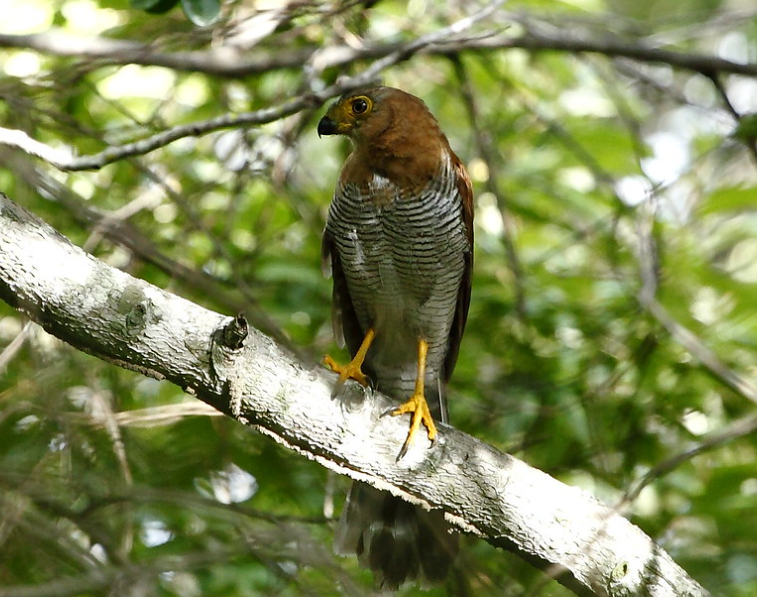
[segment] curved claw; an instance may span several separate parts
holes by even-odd
[[[412,444],[419,429],[421,424],[425,425],[428,433],[428,437],[433,446],[436,442],[437,431],[427,403],[423,394],[416,392],[408,401],[388,413],[395,416],[412,413],[411,423],[409,432],[397,458],[398,461],[404,457]]]

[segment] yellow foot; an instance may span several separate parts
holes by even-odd
[[[326,355],[323,360],[323,363],[339,375],[339,377],[332,392],[332,397],[336,396],[347,379],[353,379],[357,381],[366,388],[369,385],[367,376],[362,372],[362,365],[375,336],[375,332],[373,328],[369,328],[358,350],[348,365],[339,365],[330,355]]]
[[[361,370],[362,360],[358,363],[356,358],[346,365],[340,365],[329,355],[325,355],[322,362],[333,371],[339,375],[338,379],[335,386],[335,393],[338,392],[342,385],[349,379],[355,380],[364,386],[368,386],[368,377]]]
[[[390,413],[393,416],[412,413],[411,426],[408,435],[398,456],[398,460],[404,457],[413,441],[422,423],[427,427],[429,441],[435,442],[437,431],[427,403],[423,394],[416,392],[410,399]]]

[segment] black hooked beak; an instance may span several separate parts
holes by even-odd
[[[317,132],[319,136],[326,135],[333,135],[337,134],[337,130],[338,126],[336,122],[329,117],[325,116],[318,122]]]

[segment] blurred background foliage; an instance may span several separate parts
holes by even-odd
[[[754,378],[757,373],[757,207],[755,130],[756,78],[598,52],[550,51],[514,42],[512,47],[421,53],[382,72],[383,82],[424,97],[472,174],[477,198],[474,290],[468,326],[450,392],[451,423],[614,505],[654,538],[697,580],[720,596],[757,595],[757,449]],[[333,557],[329,544],[347,483],[229,419],[213,416],[174,386],[141,377],[77,352],[0,304],[0,594],[7,596],[370,595],[371,579],[353,560]],[[72,240],[113,266],[223,313],[245,312],[256,325],[313,361],[333,349],[330,322],[330,282],[322,277],[318,243],[338,170],[350,147],[342,140],[317,138],[315,128],[322,105],[258,127],[239,127],[181,139],[142,156],[125,158],[94,171],[62,172],[14,147],[0,145],[0,191],[38,214]],[[480,9],[476,2],[228,0],[210,27],[198,28],[177,8],[156,16],[125,0],[5,0],[0,59],[0,127],[23,130],[38,141],[84,155],[140,139],[175,126],[282,104],[372,64],[372,57],[318,69],[316,61],[278,68],[276,59],[297,52],[361,49],[414,39]],[[569,39],[719,58],[757,68],[757,9],[739,0],[513,0],[468,33],[461,45],[488,39]],[[568,591],[514,557],[469,537],[448,584],[423,594],[562,596]],[[235,75],[150,65],[151,53],[202,52],[230,48],[230,58],[258,58],[266,69]],[[107,57],[88,55],[82,42],[97,37],[145,44]],[[7,35],[72,33],[64,49],[45,49]]]

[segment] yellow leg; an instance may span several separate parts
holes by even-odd
[[[339,377],[334,387],[333,395],[337,394],[347,379],[354,379],[364,386],[368,386],[368,379],[362,371],[362,365],[369,349],[375,337],[375,332],[373,328],[369,328],[357,352],[351,361],[345,365],[340,365],[329,355],[324,356],[323,363],[333,371],[338,373]]]
[[[411,426],[398,458],[402,458],[412,443],[422,423],[427,427],[428,437],[431,441],[435,440],[437,433],[425,396],[425,375],[428,345],[424,339],[420,339],[418,343],[418,362],[417,375],[414,392],[409,400],[390,413],[395,416],[412,412]]]

